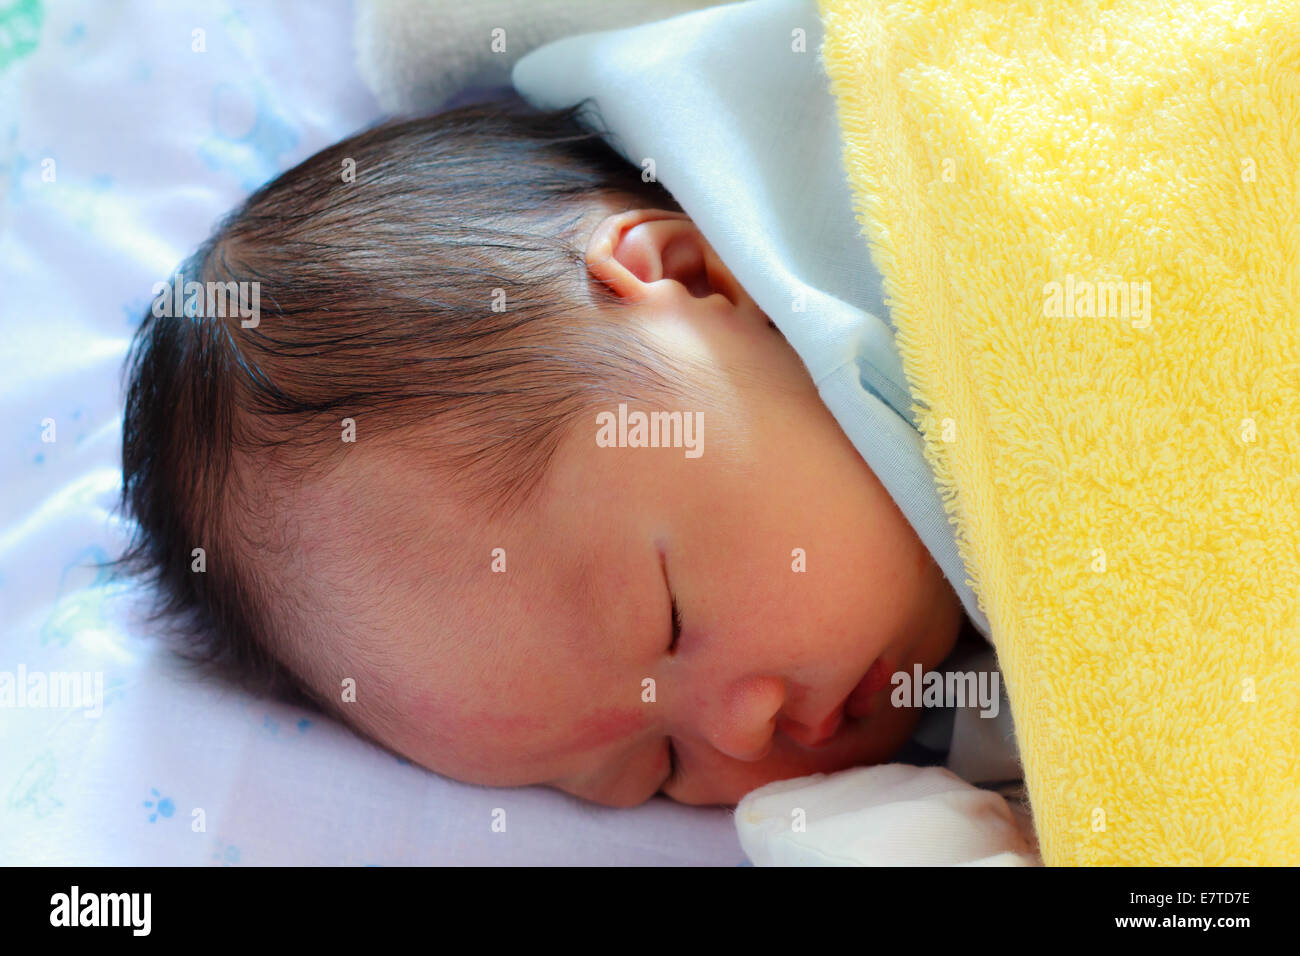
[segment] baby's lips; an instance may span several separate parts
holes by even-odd
[[[889,667],[882,657],[876,659],[860,682],[851,693],[847,701],[845,710],[849,717],[856,718],[870,715],[875,709],[874,695],[889,685]]]
[[[782,719],[778,721],[778,730],[805,748],[817,749],[828,745],[838,732],[845,714],[844,709],[840,708],[834,713],[828,716],[821,726],[812,730]]]

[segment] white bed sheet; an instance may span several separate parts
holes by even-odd
[[[275,3],[66,2],[11,7],[0,26],[0,284],[0,402],[5,494],[0,497],[0,671],[102,673],[102,715],[71,708],[0,708],[0,864],[414,864],[418,863],[739,864],[744,862],[729,810],[684,808],[661,800],[631,811],[602,809],[544,789],[498,790],[460,785],[410,765],[313,714],[187,679],[139,621],[139,592],[114,590],[88,563],[117,555],[128,530],[111,515],[119,488],[120,369],[131,334],[150,300],[150,291],[242,196],[266,179],[379,116],[353,69],[350,4],[287,0]],[[505,833],[492,829],[495,809],[505,809]]]

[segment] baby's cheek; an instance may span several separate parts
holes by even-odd
[[[922,547],[918,549],[916,559],[916,573],[919,578],[924,578],[930,575],[933,563],[933,559],[927,548]]]

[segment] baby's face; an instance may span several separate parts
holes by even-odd
[[[410,503],[402,524],[363,557],[374,583],[359,585],[358,623],[373,636],[359,678],[358,708],[365,708],[367,686],[385,686],[395,717],[367,729],[391,748],[426,767],[463,781],[500,786],[547,784],[601,804],[633,806],[660,792],[685,803],[729,803],[770,781],[886,760],[908,739],[919,714],[889,706],[889,685],[846,710],[846,699],[878,661],[877,673],[938,665],[951,650],[963,620],[957,597],[906,520],[828,412],[797,355],[734,280],[722,296],[667,279],[669,258],[644,269],[644,257],[704,241],[686,217],[613,223],[608,258],[592,257],[592,271],[629,299],[621,315],[672,354],[691,354],[710,368],[711,386],[665,410],[703,414],[702,455],[689,458],[684,448],[600,447],[595,414],[571,430],[554,461],[536,508],[507,523],[485,521],[465,509],[455,520],[454,546],[426,529],[446,529],[448,501],[434,501],[418,470],[388,459],[355,475],[373,497]],[[308,520],[304,540],[341,531]],[[312,512],[332,513],[324,497]],[[682,626],[674,635],[673,602]]]

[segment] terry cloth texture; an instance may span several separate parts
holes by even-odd
[[[856,211],[881,274],[926,448],[1003,667],[1043,857],[1050,864],[1300,864],[1300,222],[1300,2],[1248,2],[1039,0],[1015,2],[820,0],[825,37],[821,53],[836,97]]]

